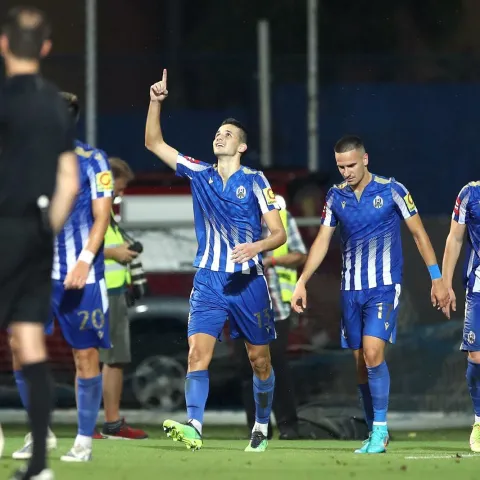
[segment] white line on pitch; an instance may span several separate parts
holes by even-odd
[[[412,460],[435,459],[450,459],[459,458],[457,459],[465,458],[480,457],[480,454],[457,454],[460,456],[454,455],[439,455],[431,454],[433,455],[415,456],[409,456],[403,457],[408,460]]]

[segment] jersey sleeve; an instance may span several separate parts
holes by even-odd
[[[323,210],[321,218],[321,224],[330,227],[336,227],[338,223],[338,220],[335,215],[332,209],[333,202],[334,198],[334,190],[332,187],[327,193]]]
[[[92,200],[100,198],[107,198],[113,196],[113,179],[108,160],[106,154],[100,151],[96,151],[92,156],[88,168],[88,174],[91,190],[91,196]]]
[[[392,179],[391,186],[391,191],[393,200],[395,204],[396,209],[400,216],[405,220],[417,214],[418,212],[417,208],[414,202],[410,193],[404,185]]]
[[[253,191],[255,195],[262,214],[262,215],[276,209],[277,210],[281,210],[278,204],[274,193],[266,177],[262,172],[258,172],[255,176],[253,183]]]
[[[209,164],[184,155],[179,153],[177,157],[176,174],[177,176],[191,179],[198,173],[205,170],[212,166]]]
[[[452,219],[458,223],[462,225],[466,223],[466,215],[471,193],[470,190],[469,185],[465,185],[459,193],[456,200],[452,215]]]

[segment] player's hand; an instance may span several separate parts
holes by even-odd
[[[75,266],[67,275],[64,282],[65,289],[82,289],[85,287],[87,279],[90,269],[90,265],[83,261],[78,261]]]
[[[166,99],[168,95],[167,82],[167,71],[165,68],[163,71],[162,80],[154,84],[150,88],[150,97],[151,101],[155,101],[162,102]]]
[[[456,296],[451,286],[448,290],[450,299],[450,303],[446,305],[446,306],[442,308],[442,311],[447,318],[450,319],[451,314],[450,309],[455,312],[456,312]]]
[[[241,264],[248,261],[260,253],[260,251],[256,243],[245,243],[237,245],[232,251],[231,259],[234,261],[232,262]]]
[[[125,265],[130,263],[139,255],[137,251],[129,250],[128,245],[129,247],[128,243],[124,243],[124,244],[115,248],[115,255],[117,262],[118,262]]]
[[[445,307],[450,303],[450,299],[449,292],[444,283],[442,278],[440,278],[432,281],[431,298],[432,303],[433,307],[437,307],[439,310]]]
[[[303,281],[298,281],[292,296],[291,305],[293,310],[298,313],[303,313],[307,306],[307,296],[306,287]]]

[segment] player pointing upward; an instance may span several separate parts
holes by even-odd
[[[343,251],[343,262],[341,288],[342,316],[341,320],[342,346],[353,350],[357,368],[358,386],[370,432],[369,438],[356,453],[380,453],[385,451],[388,441],[387,418],[390,378],[384,355],[386,341],[394,344],[396,333],[396,322],[402,279],[402,257],[400,219],[404,219],[429,270],[432,280],[431,300],[434,306],[443,307],[449,303],[448,292],[444,285],[434,252],[411,196],[405,187],[394,179],[377,176],[368,171],[368,157],[360,137],[348,136],[338,141],[334,148],[337,166],[345,181],[339,185],[333,186],[328,192],[318,235],[312,247],[302,274],[297,284],[292,300],[292,306],[299,313],[306,307],[306,284],[325,258],[335,228],[339,224]]]
[[[188,420],[185,425],[167,419],[163,424],[168,435],[183,442],[188,448],[199,449],[202,445],[202,424],[209,386],[208,367],[212,357],[216,340],[220,335],[227,317],[230,321],[231,337],[243,337],[254,374],[253,379],[256,408],[256,421],[247,451],[263,452],[267,446],[267,430],[273,397],[275,378],[270,362],[269,342],[276,337],[272,307],[263,273],[261,252],[275,249],[286,241],[286,235],[279,215],[275,197],[263,173],[241,166],[241,156],[247,149],[245,128],[235,119],[225,120],[216,132],[213,142],[213,150],[218,162],[215,166],[182,155],[164,141],[159,120],[162,102],[168,97],[166,69],[161,80],[150,88],[150,103],[146,125],[146,147],[180,175],[191,180],[195,226],[199,249],[193,265],[198,268],[190,300],[190,311],[188,329],[189,344],[188,371],[186,379],[186,399]],[[260,240],[262,231],[261,223],[262,215],[272,234],[266,240]]]

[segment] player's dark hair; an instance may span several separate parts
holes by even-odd
[[[359,150],[365,148],[362,140],[360,137],[353,135],[347,135],[340,138],[335,145],[334,150],[337,153],[344,153],[349,152],[353,150]]]
[[[22,7],[16,7],[9,10],[5,21],[2,26],[2,32],[8,39],[9,45],[9,49],[15,57],[27,60],[39,60],[42,47],[45,41],[49,39],[51,34],[51,28],[46,16],[42,11],[34,7],[26,6]]]
[[[221,124],[221,126],[228,125],[232,125],[236,127],[240,130],[240,140],[241,142],[246,144],[247,142],[247,137],[248,137],[246,129],[242,123],[234,118],[226,118]]]
[[[66,102],[68,110],[72,118],[77,123],[80,115],[80,108],[78,98],[75,94],[68,92],[60,92],[60,94],[64,101]]]

